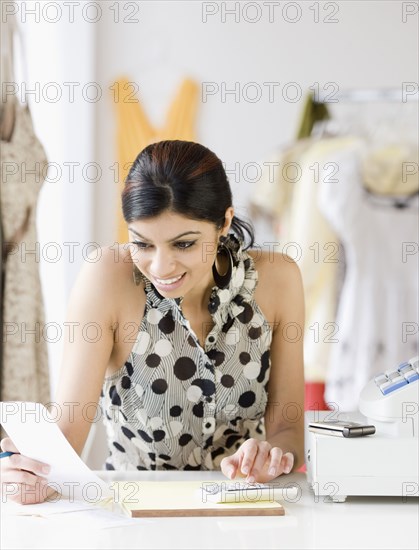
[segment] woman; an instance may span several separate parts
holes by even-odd
[[[70,298],[67,322],[74,330],[65,343],[60,381],[56,401],[68,414],[61,417],[58,425],[79,455],[85,443],[94,415],[87,413],[87,405],[100,403],[108,434],[110,455],[106,461],[106,469],[220,469],[228,478],[245,477],[246,481],[266,482],[303,465],[303,349],[304,303],[301,277],[297,264],[288,256],[248,249],[255,243],[252,228],[234,215],[230,186],[220,158],[198,143],[174,140],[151,144],[139,154],[129,172],[122,196],[122,206],[130,237],[130,244],[102,249],[99,260],[85,262]],[[2,483],[20,483],[20,493],[14,498],[23,500],[25,485],[45,484],[47,478],[40,463],[18,454],[2,460]],[[2,450],[17,451],[9,438],[1,442]],[[94,326],[101,337],[88,336],[87,328]]]

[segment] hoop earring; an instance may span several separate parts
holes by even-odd
[[[227,287],[231,279],[233,266],[233,260],[231,252],[229,248],[225,245],[226,238],[222,235],[218,248],[217,253],[228,258],[228,266],[227,271],[223,276],[218,272],[216,268],[216,262],[213,263],[212,268],[213,277],[216,284],[221,290]]]

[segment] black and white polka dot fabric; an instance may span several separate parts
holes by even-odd
[[[104,381],[100,402],[107,431],[110,454],[105,463],[105,469],[128,470],[160,469],[207,470],[218,469],[222,458],[230,455],[249,437],[264,438],[263,417],[267,403],[267,385],[270,369],[270,347],[273,331],[253,298],[258,279],[253,260],[232,235],[226,240],[234,259],[231,281],[226,289],[213,287],[208,308],[214,324],[202,348],[182,313],[180,299],[163,298],[148,279],[141,275],[145,282],[146,302],[145,312],[129,358],[122,368]]]

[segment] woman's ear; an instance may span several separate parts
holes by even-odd
[[[231,225],[234,215],[234,209],[231,205],[230,207],[228,207],[225,213],[225,220],[224,225],[221,231],[221,235],[227,236],[228,233],[231,227]]]

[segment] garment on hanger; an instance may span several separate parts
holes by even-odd
[[[329,180],[332,187],[334,178],[339,177],[339,164],[333,161],[333,152],[344,151],[354,140],[346,133],[340,133],[341,125],[335,121],[326,105],[315,102],[312,94],[307,97],[300,120],[296,143],[275,153],[269,160],[278,164],[275,178],[271,177],[272,166],[267,166],[251,200],[258,210],[264,211],[276,216],[279,222],[277,234],[281,244],[293,242],[306,254],[298,261],[302,274],[306,303],[306,323],[304,337],[304,351],[306,394],[306,405],[327,408],[327,403],[319,398],[329,370],[331,351],[335,346],[336,313],[346,274],[346,252],[345,245],[335,227],[318,204],[318,192]],[[391,131],[392,124],[387,124],[389,129],[386,133],[387,144],[376,141],[374,131],[370,143],[362,148],[361,160],[363,193],[372,201],[375,195],[390,195],[381,201],[399,209],[406,208],[415,198],[418,188],[418,149],[411,146],[405,133],[401,130],[399,142],[394,145],[394,136]],[[287,163],[296,165],[302,175],[294,180],[285,178]]]
[[[331,343],[333,339],[334,323],[339,293],[341,246],[334,230],[318,207],[317,198],[322,181],[318,177],[318,171],[313,169],[314,164],[323,165],[329,152],[346,146],[348,140],[322,140],[306,138],[270,157],[269,162],[279,163],[274,172],[274,179],[268,168],[269,164],[265,163],[266,168],[251,200],[262,210],[273,212],[280,222],[277,236],[280,250],[286,252],[286,246],[290,243],[289,254],[295,257],[302,275],[305,299],[304,366],[307,399],[306,403],[308,407],[316,402],[318,408],[328,408],[320,398],[324,387]],[[297,166],[299,173],[292,169],[293,165]],[[315,394],[317,398],[312,401],[310,396]]]
[[[0,152],[1,168],[1,187],[0,202],[2,237],[2,317],[3,324],[2,361],[0,384],[0,400],[5,401],[28,401],[46,404],[50,401],[50,388],[47,346],[44,334],[44,310],[39,270],[39,245],[36,227],[36,209],[38,197],[47,171],[47,160],[44,149],[34,131],[30,110],[27,104],[21,105],[18,100],[12,98],[12,110],[7,103],[8,112],[13,114],[12,132],[7,137],[2,135]],[[2,74],[3,82],[13,82],[13,27],[10,19],[2,22],[2,56],[6,70]],[[3,115],[7,105],[3,104]]]
[[[199,86],[195,81],[186,77],[181,83],[174,99],[169,107],[164,125],[159,128],[153,127],[146,114],[138,98],[132,98],[132,88],[127,79],[121,78],[115,82],[119,91],[118,100],[115,104],[117,120],[117,146],[118,150],[120,191],[121,193],[130,167],[140,151],[150,144],[158,141],[176,139],[190,141],[195,141],[195,120],[197,111],[199,94]],[[118,242],[126,242],[128,236],[125,222],[122,213],[120,205],[118,200],[117,218],[118,222]]]
[[[364,186],[363,163],[365,145],[362,140],[354,138],[351,145],[328,156],[328,162],[334,162],[339,167],[338,182],[333,183],[325,181],[319,189],[319,207],[344,245],[346,257],[346,272],[336,317],[336,340],[331,349],[328,365],[325,396],[327,402],[335,402],[340,411],[356,410],[360,393],[363,387],[375,374],[393,368],[408,358],[418,353],[418,335],[412,334],[418,326],[418,286],[419,276],[416,255],[409,255],[405,243],[417,243],[419,195],[415,193],[406,196],[372,193]],[[404,207],[399,208],[395,202],[404,203]]]
[[[10,142],[2,141],[1,148],[2,180],[1,185],[1,213],[4,244],[3,249],[3,317],[4,329],[1,383],[1,401],[34,401],[46,404],[50,401],[49,372],[46,340],[43,334],[44,324],[44,311],[39,270],[39,245],[36,228],[36,205],[46,172],[47,162],[44,150],[34,132],[29,107],[16,103],[14,129]],[[12,165],[18,169],[6,172],[7,167]]]

